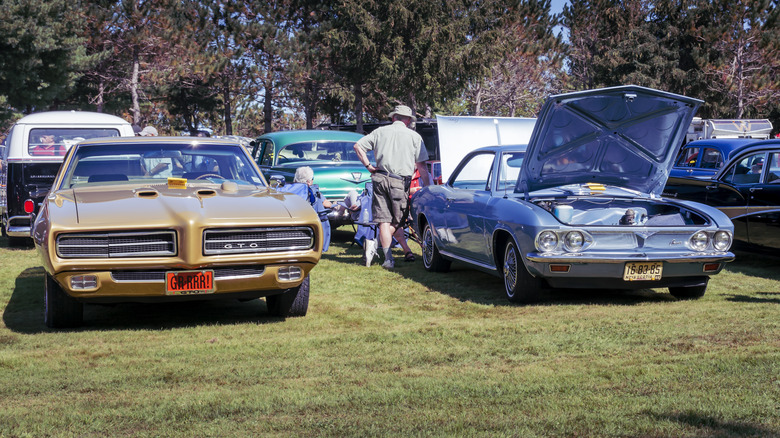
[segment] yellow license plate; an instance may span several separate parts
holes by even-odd
[[[166,272],[166,295],[187,295],[206,294],[214,292],[213,271],[208,270],[202,271],[184,271]]]
[[[630,263],[626,263],[623,277],[624,281],[651,281],[660,280],[662,277],[663,262],[631,262]]]

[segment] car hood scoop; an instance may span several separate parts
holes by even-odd
[[[643,87],[630,85],[552,96],[545,102],[531,136],[517,186],[518,190],[525,193],[568,184],[600,183],[622,187],[657,196],[662,192],[675,156],[695,112],[703,102],[696,99]]]

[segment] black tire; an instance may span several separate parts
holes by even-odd
[[[527,270],[523,262],[520,254],[514,241],[510,239],[507,243],[503,255],[503,265],[502,272],[504,281],[506,296],[510,302],[526,304],[536,302],[541,298],[542,283],[540,279],[532,276]]]
[[[695,286],[679,287],[670,287],[669,290],[670,294],[679,299],[696,299],[700,298],[704,296],[706,291],[708,280],[707,279],[704,285]]]
[[[46,326],[53,328],[68,328],[81,326],[83,323],[83,303],[79,302],[65,293],[61,286],[48,274],[46,274],[44,288],[44,317]]]
[[[266,301],[269,313],[273,316],[283,318],[305,316],[308,309],[310,285],[310,279],[308,275],[301,284],[301,285],[282,294],[267,296]]]
[[[429,224],[426,224],[423,233],[421,244],[423,264],[426,270],[432,272],[446,272],[450,269],[451,262],[440,255],[435,243],[432,229]]]

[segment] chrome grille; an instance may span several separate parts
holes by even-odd
[[[154,270],[152,271],[111,271],[112,279],[116,282],[142,282],[165,283],[165,270]],[[237,279],[259,277],[264,274],[264,266],[245,266],[243,267],[230,267],[208,268],[209,270],[213,270],[215,279],[220,280]]]
[[[62,234],[57,237],[57,255],[64,258],[104,258],[174,256],[177,252],[176,241],[176,233],[172,231],[149,231],[145,232],[120,232],[77,234]]]
[[[309,227],[275,227],[273,228],[233,229],[213,230],[205,230],[204,235],[204,255],[210,255],[245,253],[254,253],[307,250],[314,246],[314,231]]]

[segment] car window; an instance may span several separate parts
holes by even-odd
[[[500,175],[497,189],[502,190],[513,189],[517,182],[524,155],[525,154],[521,152],[504,153],[501,158]]]
[[[767,174],[767,182],[774,184],[780,184],[780,152],[774,152],[769,154],[769,171]]]
[[[703,152],[701,160],[700,167],[704,169],[716,169],[720,168],[723,164],[723,158],[719,150],[714,148],[707,148],[703,148]]]
[[[272,141],[267,140],[263,140],[261,144],[260,160],[259,163],[262,166],[273,166],[273,154],[274,150]]]
[[[452,181],[452,187],[471,190],[485,190],[489,187],[488,183],[490,179],[492,171],[492,165],[495,153],[482,153],[471,156],[454,177]]]
[[[278,154],[277,163],[281,165],[288,163],[294,163],[312,161],[328,161],[332,162],[353,161],[359,161],[356,153],[354,150],[355,141],[306,141],[287,145],[280,150]],[[375,162],[374,158],[373,151],[367,151],[368,158],[370,162]]]
[[[36,128],[30,130],[28,141],[28,151],[30,155],[39,156],[64,156],[66,151],[72,146],[80,141],[88,139],[103,137],[118,137],[120,134],[118,129],[114,128]]]
[[[764,157],[765,153],[764,152],[754,153],[743,158],[733,165],[723,176],[723,181],[739,185],[755,184],[759,182],[763,168]]]
[[[182,144],[136,144],[120,145],[91,145],[76,149],[76,154],[72,159],[64,176],[61,188],[68,188],[81,185],[102,185],[122,183],[130,181],[143,184],[166,183],[168,178],[173,177],[185,178],[190,181],[199,181],[217,183],[231,181],[241,184],[263,185],[263,181],[239,145],[220,145],[202,144],[198,145]]]
[[[689,147],[683,149],[678,157],[677,161],[675,166],[680,167],[695,167],[698,159],[699,153],[699,147]]]

